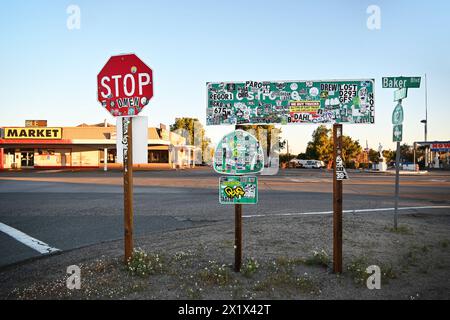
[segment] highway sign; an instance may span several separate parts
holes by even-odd
[[[401,103],[398,103],[394,109],[392,115],[392,124],[397,125],[398,125],[403,123],[404,117],[403,108]]]
[[[382,87],[385,88],[418,88],[420,87],[421,77],[405,77],[399,76],[401,77],[383,77],[382,80]]]
[[[213,167],[215,171],[221,174],[241,175],[261,172],[264,167],[264,156],[263,151],[258,141],[254,136],[247,132],[242,130],[236,130],[222,137],[215,150],[214,155]]]
[[[399,89],[395,91],[394,92],[394,101],[398,101],[406,98],[407,96],[408,89],[406,87],[404,88]]]
[[[394,125],[393,130],[393,142],[401,142],[402,140],[402,124],[397,124],[399,125]]]
[[[374,79],[364,80],[299,81],[258,82],[254,81],[236,82],[207,83],[207,125],[215,125],[228,124],[232,125],[247,124],[293,124],[338,123],[374,123]]]
[[[256,204],[258,201],[258,188],[257,177],[253,176],[221,176],[219,182],[219,202],[222,204]]]
[[[138,114],[148,103],[153,96],[153,81],[152,70],[141,60],[134,54],[128,54],[124,55],[119,55],[111,57],[97,76],[98,96],[98,100],[104,108],[114,116],[133,116]]]

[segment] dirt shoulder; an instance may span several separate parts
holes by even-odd
[[[235,299],[450,299],[450,210],[435,210],[423,211],[400,215],[400,228],[396,233],[392,229],[392,213],[344,214],[344,273],[340,275],[331,274],[332,234],[332,217],[328,215],[283,217],[244,218],[244,266],[240,274],[233,271],[234,253],[234,227],[230,222],[163,233],[155,233],[136,240],[136,247],[141,247],[144,253],[132,265],[134,272],[127,270],[122,262],[122,241],[104,243],[30,261],[0,269],[0,299]],[[367,290],[365,269],[370,265],[379,265],[382,273],[381,290]],[[70,290],[66,288],[67,268],[70,264],[81,267],[81,290]]]

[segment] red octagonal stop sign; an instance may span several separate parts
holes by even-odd
[[[97,76],[98,94],[98,101],[114,116],[131,116],[136,115],[140,112],[153,96],[153,79],[152,70],[141,60],[134,54],[127,54],[125,55],[119,55],[111,57]]]

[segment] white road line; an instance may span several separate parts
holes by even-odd
[[[42,254],[46,254],[56,252],[61,250],[51,247],[47,244],[28,235],[18,230],[0,222],[0,230],[13,238],[18,241]]]
[[[289,213],[271,214],[249,215],[243,215],[244,218],[269,217],[270,216],[287,216],[310,215],[323,215],[332,214],[334,211],[323,211],[319,212],[311,212]],[[360,213],[375,212],[390,211],[394,211],[395,208],[381,208],[363,209],[343,210],[343,213]],[[399,207],[398,210],[405,210],[426,209],[450,209],[450,206],[417,206],[415,207]]]

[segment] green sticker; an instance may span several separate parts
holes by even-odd
[[[258,201],[258,188],[257,177],[253,176],[221,176],[219,182],[219,202],[222,204],[256,204]]]

